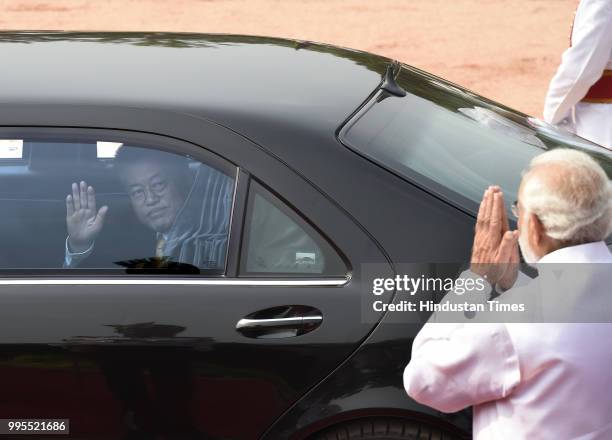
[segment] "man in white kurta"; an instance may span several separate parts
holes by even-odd
[[[497,188],[487,189],[478,216],[471,267],[463,276],[482,277],[503,289],[515,285],[498,297],[508,303],[544,303],[538,295],[549,294],[548,305],[564,319],[516,323],[474,322],[446,320],[435,314],[414,339],[411,360],[404,372],[404,385],[407,392],[416,401],[444,412],[453,412],[474,406],[473,433],[476,440],[558,439],[603,440],[612,438],[612,321],[612,255],[603,239],[609,234],[612,215],[610,182],[601,168],[583,153],[558,149],[546,153],[535,159],[519,190],[519,231],[508,231],[501,191]],[[517,287],[515,265],[517,254],[517,238],[526,261],[538,267],[541,275]],[[572,188],[576,182],[590,186],[583,200],[576,202]],[[579,275],[566,278],[552,269],[567,263]],[[587,243],[566,245],[573,235]],[[562,287],[549,288],[551,280]],[[564,218],[559,216],[564,210],[570,213]]]
[[[606,147],[612,149],[612,0],[581,0],[577,9],[571,35],[571,45],[563,54],[561,63],[549,86],[545,102],[544,115],[545,121],[552,124],[564,126],[580,136]]]

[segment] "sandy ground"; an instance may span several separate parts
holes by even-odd
[[[547,85],[556,68],[563,50],[567,47],[570,27],[577,0],[217,0],[0,0],[0,29],[121,30],[176,31],[264,35],[318,41],[379,53],[432,72],[527,113],[540,116]]]

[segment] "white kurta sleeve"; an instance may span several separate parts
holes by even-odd
[[[549,86],[545,102],[544,113],[544,120],[553,124],[557,124],[570,115],[571,110],[586,94],[592,85],[599,80],[609,61],[612,50],[612,0],[581,0],[576,16],[572,34],[572,46],[563,53],[561,63]]]
[[[414,400],[443,412],[454,412],[468,407],[508,396],[520,381],[521,376],[518,357],[505,324],[471,323],[467,324],[427,323],[414,340],[411,360],[404,371],[403,380],[406,391]]]

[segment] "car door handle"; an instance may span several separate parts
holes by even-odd
[[[320,326],[323,320],[323,314],[316,308],[304,305],[285,305],[264,309],[250,314],[239,320],[234,328],[245,337],[254,338],[283,338],[299,336],[311,332]]]
[[[262,319],[250,319],[244,318],[239,320],[236,326],[236,329],[244,329],[248,328],[253,329],[260,328],[283,327],[297,327],[306,325],[319,324],[323,318],[322,316],[303,316],[299,317],[280,318]]]

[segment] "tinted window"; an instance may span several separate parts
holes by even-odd
[[[224,272],[234,185],[231,167],[221,166],[215,161],[197,160],[192,157],[158,149],[153,146],[105,139],[48,139],[24,137],[21,151],[28,151],[27,159],[0,162],[0,230],[2,246],[0,253],[0,269],[64,269],[72,274],[98,270],[143,273],[219,274]],[[15,138],[9,146],[18,145]]]
[[[243,274],[275,274],[298,275],[309,274],[345,276],[347,271],[344,263],[337,253],[325,239],[301,218],[278,199],[260,185],[252,181],[247,208],[247,217],[245,227],[246,236],[243,245],[241,266]]]
[[[464,198],[478,204],[486,187],[494,184],[502,187],[508,207],[516,199],[521,173],[533,158],[550,148],[561,146],[581,149],[597,159],[608,173],[612,172],[612,162],[606,150],[533,119],[529,119],[499,107],[469,92],[437,79],[402,69],[397,80],[409,93],[403,97],[381,95],[347,124],[342,133],[342,140],[351,147],[400,175],[404,176],[465,205]]]
[[[485,188],[494,183],[502,187],[510,203],[516,199],[521,172],[531,159],[542,152],[541,148],[533,145],[522,143],[520,139],[483,126],[463,113],[452,112],[420,97],[408,95],[403,98],[390,97],[375,105],[360,118],[346,133],[346,141],[358,150],[382,163],[394,171],[409,178],[424,177],[473,201],[479,201]]]

